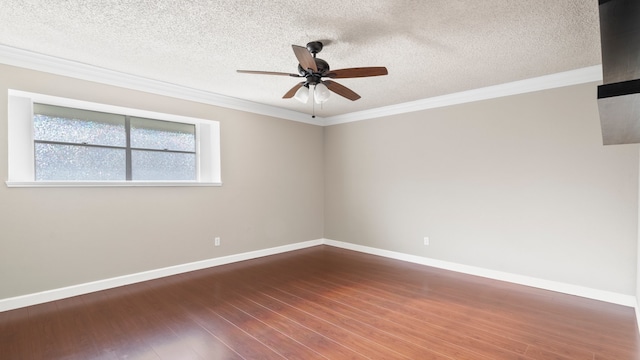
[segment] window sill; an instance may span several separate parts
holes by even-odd
[[[222,186],[222,183],[208,182],[182,181],[30,181],[26,182],[10,181],[5,181],[7,187],[23,187],[21,188],[31,187],[35,188],[42,187],[199,187]]]

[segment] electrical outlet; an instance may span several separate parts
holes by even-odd
[[[424,237],[423,240],[425,246],[429,245],[429,237]]]
[[[220,237],[215,237],[214,240],[214,246],[220,246]]]

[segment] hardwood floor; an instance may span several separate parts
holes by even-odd
[[[382,359],[616,359],[640,359],[640,345],[634,311],[630,308],[431,268],[325,246],[318,247],[237,263],[0,313],[0,359]]]

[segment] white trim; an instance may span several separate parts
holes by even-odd
[[[198,152],[200,155],[198,158],[199,162],[198,167],[198,182],[206,184],[214,184],[221,187],[221,153],[220,122],[213,122],[206,124],[200,124],[196,125],[198,128],[196,134],[198,137]]]
[[[8,150],[9,175],[6,183],[7,187],[122,187],[129,186],[138,187],[161,186],[222,186],[220,151],[220,125],[219,121],[184,116],[84,101],[41,94],[8,89],[8,123],[9,135]],[[116,114],[134,116],[182,123],[193,124],[196,128],[196,141],[197,177],[196,181],[34,181],[33,112],[33,106],[35,102],[53,105]]]
[[[12,89],[8,89],[8,97],[28,98],[34,103],[42,103],[50,105],[102,112],[146,118],[194,124],[207,123],[219,123],[216,120],[207,118],[198,118],[169,113],[165,113],[115,105],[92,102],[38,93],[24,91]]]
[[[640,330],[640,299],[637,299],[636,297],[635,309],[635,313],[638,330]]]
[[[317,125],[321,125],[320,119],[313,119],[307,114],[209,92],[120,72],[94,66],[82,63],[24,50],[0,44],[0,63],[44,72],[136,90],[227,108],[285,119]]]
[[[365,120],[436,108],[514,95],[586,83],[603,81],[602,65],[597,65],[569,71],[486,87],[435,97],[383,107],[324,118],[325,126]]]
[[[476,276],[518,284],[586,298],[603,301],[615,304],[636,308],[636,312],[638,312],[637,304],[635,296],[617,293],[570,284],[531,277],[498,271],[428,258],[349,243],[325,239],[324,244],[332,246],[365,253],[389,258],[433,267]]]
[[[306,248],[323,244],[323,240],[319,239],[249,252],[215,258],[148,271],[101,280],[30,294],[0,300],[0,312],[52,301],[117,287],[165,277],[188,272],[267,256]]]
[[[32,188],[71,187],[75,188],[84,187],[209,187],[222,186],[222,182],[207,182],[185,181],[6,181],[5,184],[11,188]]]
[[[8,137],[7,150],[8,148],[8,182],[27,179],[31,180],[35,178],[33,162],[34,157],[33,134],[33,130],[32,121],[12,121],[12,119],[30,119],[32,116],[33,108],[31,99],[24,97],[15,97],[11,95],[11,90],[9,90],[9,95],[7,104],[8,108]]]
[[[640,259],[640,212],[636,215],[638,215],[637,231],[636,236],[637,236],[636,243],[637,247],[636,254],[636,287],[635,292],[637,303],[636,301],[635,313],[637,326],[640,331],[640,262],[637,260]],[[638,201],[640,204],[640,190],[638,193]],[[638,182],[639,190],[640,188],[640,178]]]
[[[602,65],[597,65],[544,76],[435,97],[383,107],[324,118],[320,117],[312,118],[307,114],[196,89],[119,72],[77,62],[7,46],[0,44],[0,64],[4,64],[126,88],[232,109],[322,126],[327,126],[382,117],[477,101],[585,83],[602,81]]]
[[[634,296],[563,283],[465,265],[429,258],[327,239],[319,239],[276,247],[199,261],[117,277],[30,294],[0,300],[0,312],[57,300],[93,292],[160,278],[188,272],[292,251],[320,245],[326,245],[428,266],[451,271],[558,292],[635,308],[637,319],[640,319],[640,305]]]

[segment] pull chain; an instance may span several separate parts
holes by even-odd
[[[313,118],[317,117],[315,115],[315,84],[314,87],[312,95],[312,118]]]

